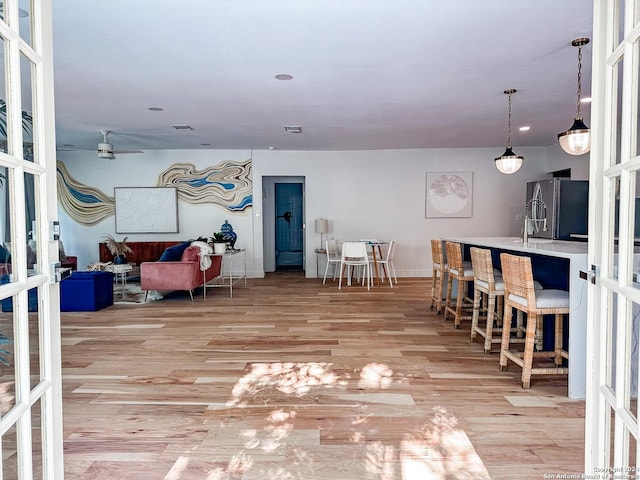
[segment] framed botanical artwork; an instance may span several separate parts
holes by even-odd
[[[473,176],[472,172],[427,172],[426,177],[426,218],[463,218],[472,216],[473,190]]]

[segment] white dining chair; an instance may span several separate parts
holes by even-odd
[[[393,263],[393,259],[395,248],[395,241],[391,240],[389,244],[386,254],[383,259],[376,260],[378,264],[381,268],[382,279],[383,283],[387,278],[389,281],[390,287],[393,287],[393,283],[398,284],[395,268]]]
[[[368,255],[366,242],[345,242],[342,244],[341,263],[340,268],[339,289],[341,289],[342,281],[346,267],[348,278],[348,285],[351,285],[351,269],[355,267],[362,267],[364,271],[362,278],[362,284],[364,285],[365,275],[367,280],[367,290],[369,290],[371,285],[371,276],[370,263]]]
[[[333,280],[335,281],[337,273],[338,267],[341,262],[341,256],[338,247],[336,239],[330,239],[325,241],[326,261],[326,266],[323,280],[323,284],[325,284],[328,273],[330,266],[333,266]]]

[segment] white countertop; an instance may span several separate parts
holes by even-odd
[[[587,254],[587,243],[585,242],[545,239],[541,238],[529,238],[527,244],[523,245],[522,238],[518,237],[448,237],[442,239],[460,243],[488,247],[498,248],[508,250],[566,258],[585,258]]]

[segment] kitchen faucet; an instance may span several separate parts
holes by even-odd
[[[536,199],[532,199],[527,202],[525,209],[524,221],[523,238],[523,245],[527,246],[529,233],[529,229],[531,226],[532,230],[537,225],[541,223],[543,231],[547,231],[546,205],[543,201]],[[529,213],[533,211],[533,209],[539,207],[544,208],[545,218],[537,218],[537,214],[534,218],[529,218]]]

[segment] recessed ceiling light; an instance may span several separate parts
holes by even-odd
[[[274,146],[268,146],[268,150],[272,150],[270,151],[276,150],[276,147]]]
[[[190,125],[186,124],[180,124],[176,125],[171,125],[174,129],[179,130],[193,130],[193,129]]]
[[[523,131],[528,131],[530,130],[530,126],[523,126],[519,127],[519,130],[525,132]]]
[[[591,103],[592,99],[592,97],[586,97],[581,99],[581,103]]]
[[[162,111],[163,111],[163,108],[161,107],[149,107],[148,110],[151,111],[157,112]]]
[[[290,133],[302,133],[302,127],[300,126],[284,126],[285,131],[286,131]]]
[[[293,76],[289,74],[279,74],[275,75],[275,78],[279,80],[285,81],[293,79]]]

